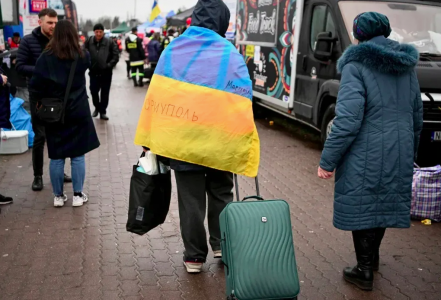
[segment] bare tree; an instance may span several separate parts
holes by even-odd
[[[180,14],[181,13],[187,9],[185,6],[183,6],[179,8],[176,14]]]
[[[111,17],[105,16],[98,18],[98,23],[101,23],[104,27],[106,29],[111,29],[112,27],[112,21]]]
[[[119,26],[121,23],[119,19],[119,17],[115,16],[112,22],[112,29],[113,29]]]
[[[93,20],[89,19],[87,19],[84,24],[85,25],[81,25],[82,31],[86,34],[90,31],[92,31],[94,26],[94,24]]]

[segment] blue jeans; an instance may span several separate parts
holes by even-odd
[[[53,192],[55,196],[62,196],[64,191],[63,189],[64,181],[64,173],[65,159],[59,159],[55,160],[50,160],[50,175],[51,181],[53,188]],[[72,178],[74,193],[83,193],[83,186],[85,179],[85,156],[74,157],[76,158],[71,158]]]

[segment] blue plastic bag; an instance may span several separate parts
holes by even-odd
[[[27,111],[23,107],[24,100],[20,98],[14,97],[10,94],[10,106],[11,112],[10,121],[13,126],[16,130],[26,130],[29,132],[28,139],[28,146],[31,147],[33,146],[35,134],[34,134],[32,125],[31,121],[31,117]],[[7,128],[3,130],[8,131]]]

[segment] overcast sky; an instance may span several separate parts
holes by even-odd
[[[136,17],[141,21],[147,21],[150,14],[153,3],[153,0],[75,0],[74,1],[77,7],[77,12],[79,16],[85,19],[91,18],[95,20],[102,16],[119,16],[121,21],[127,19],[127,13],[131,17],[133,16],[135,9],[135,1],[136,1]],[[158,0],[159,6],[162,12],[168,12],[172,10],[176,11],[181,7],[189,8],[193,6],[197,3],[197,0]]]

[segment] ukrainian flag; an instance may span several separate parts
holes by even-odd
[[[135,139],[136,145],[149,147],[153,153],[170,158],[251,177],[257,176],[260,158],[260,144],[252,113],[252,85],[248,71],[243,58],[232,44],[213,31],[192,25],[184,34],[172,41],[162,54],[155,71],[141,113]]]
[[[150,16],[150,20],[148,21],[152,22],[160,15],[161,11],[158,5],[158,4],[157,0],[154,0],[154,1],[151,14]]]

